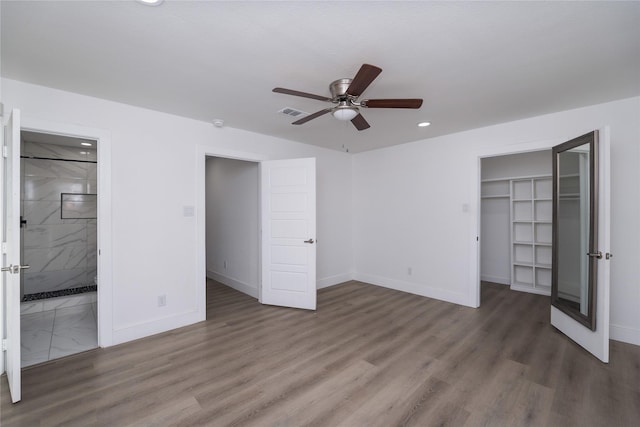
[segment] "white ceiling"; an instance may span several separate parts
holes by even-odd
[[[192,2],[167,0],[158,7],[147,7],[134,1],[16,2],[1,1],[1,76],[203,120],[223,119],[227,126],[335,149],[349,148],[352,153],[592,104],[640,95],[640,2],[631,2],[249,2]],[[425,98],[421,110],[370,109],[362,111],[372,128],[359,132],[348,122],[339,122],[328,114],[298,127],[290,124],[294,119],[276,112],[286,106],[312,113],[331,104],[270,92],[276,86],[328,96],[328,84],[335,79],[354,76],[362,63],[375,64],[384,70],[361,98]],[[416,124],[426,119],[434,125],[419,129]]]

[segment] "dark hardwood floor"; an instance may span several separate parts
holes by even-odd
[[[98,349],[23,370],[23,401],[11,405],[5,378],[1,386],[0,426],[27,426],[349,426],[640,426],[640,347],[611,341],[611,364],[602,364],[549,325],[549,297],[511,291],[504,285],[483,284],[481,309],[473,309],[352,281],[319,291],[317,312],[258,305],[254,299],[211,281],[208,286],[208,321],[107,349]]]

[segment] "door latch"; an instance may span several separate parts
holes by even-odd
[[[11,264],[10,266],[1,268],[0,271],[4,272],[5,271],[9,272],[11,274],[17,274],[22,270],[28,269],[31,267],[28,265],[13,265]]]

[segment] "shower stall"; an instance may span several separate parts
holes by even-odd
[[[74,294],[94,290],[97,270],[97,159],[95,147],[80,147],[30,142],[27,135],[23,140],[21,154],[22,207],[21,212],[22,240],[22,262],[32,267],[23,273],[22,293],[24,301]]]

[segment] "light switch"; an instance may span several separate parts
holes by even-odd
[[[469,204],[465,203],[462,206],[462,211],[466,213],[467,212],[469,212],[470,208]]]
[[[186,217],[193,217],[195,213],[195,209],[194,206],[183,206],[183,216]]]

